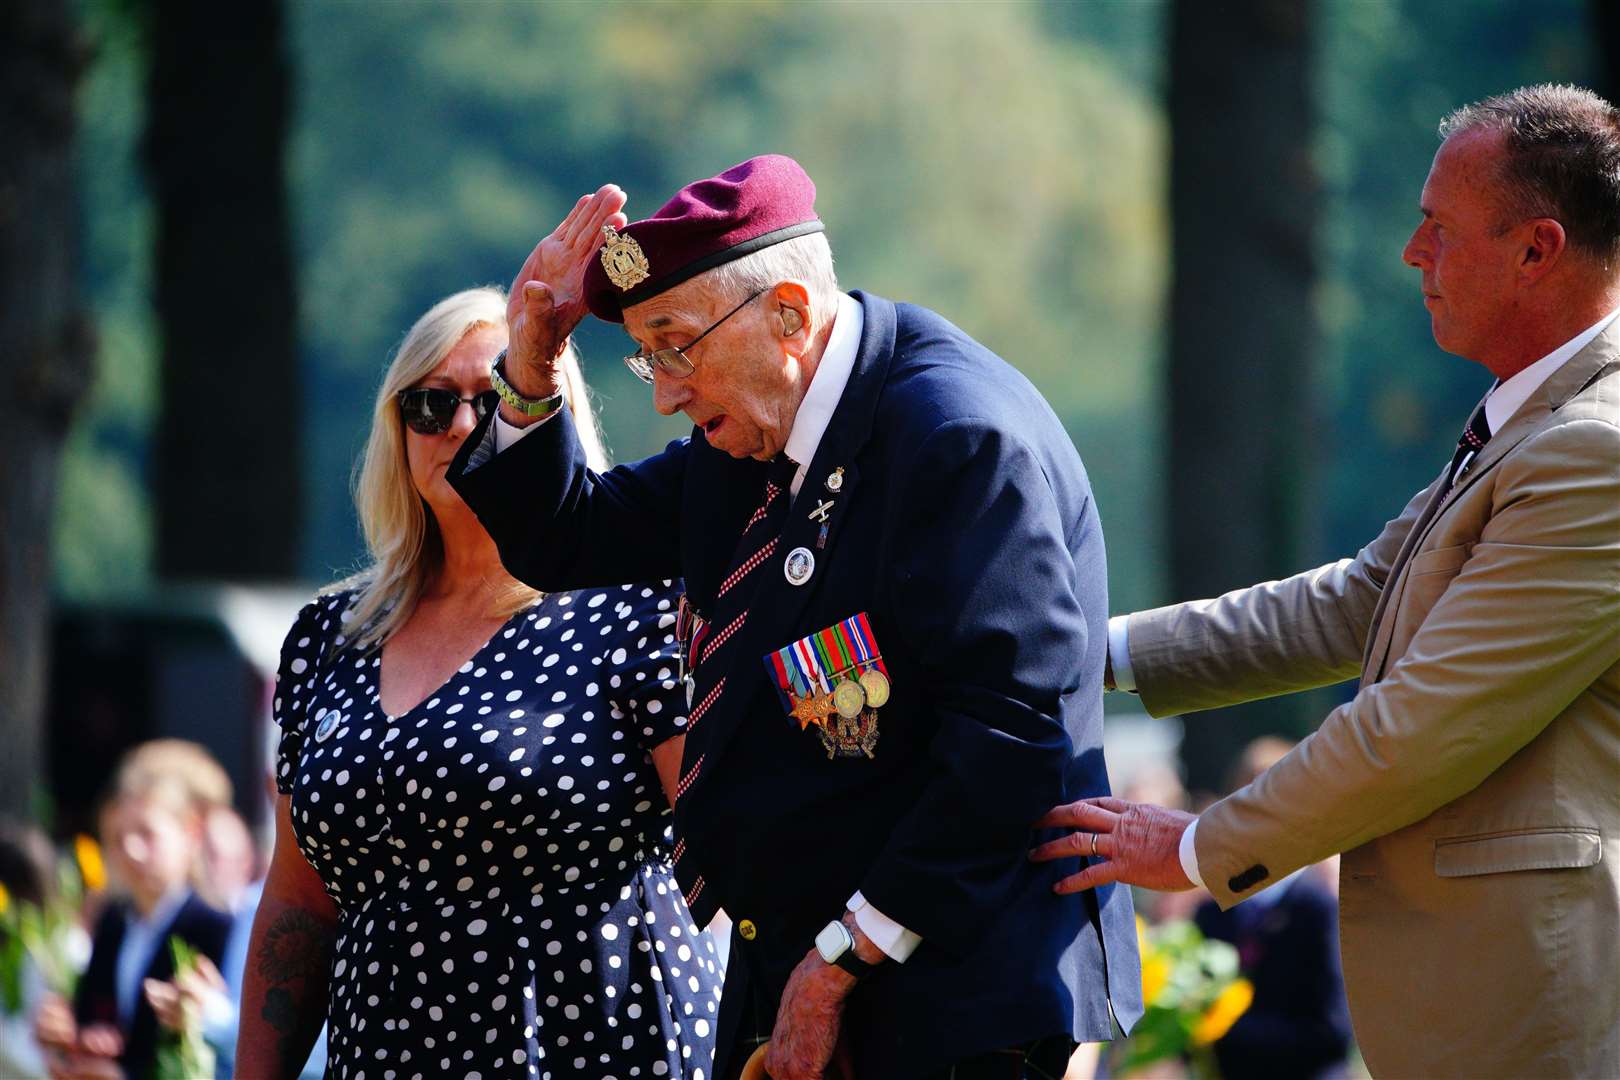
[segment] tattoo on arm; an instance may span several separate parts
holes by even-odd
[[[256,956],[256,971],[265,983],[260,1016],[276,1034],[276,1049],[282,1065],[295,1070],[301,1065],[324,1020],[324,1007],[317,1007],[326,996],[333,928],[299,907],[284,910],[266,930]]]
[[[331,929],[301,908],[291,908],[285,912],[268,928],[258,954],[259,973],[272,985],[280,985],[291,981],[324,976],[332,934]]]

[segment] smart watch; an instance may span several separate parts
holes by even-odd
[[[876,970],[877,965],[862,960],[854,951],[855,940],[851,931],[841,921],[835,920],[826,925],[815,937],[814,944],[824,962],[838,966],[858,980],[862,979]]]

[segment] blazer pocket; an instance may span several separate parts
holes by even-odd
[[[1528,870],[1582,868],[1596,865],[1602,858],[1601,832],[1594,828],[1569,827],[1541,829],[1482,836],[1449,838],[1436,840],[1435,869],[1439,877],[1462,877]]]
[[[1472,544],[1461,544],[1422,552],[1414,556],[1408,563],[1408,573],[1413,576],[1456,571],[1467,561],[1472,549]]]

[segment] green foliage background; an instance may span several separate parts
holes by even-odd
[[[312,583],[347,572],[361,555],[347,486],[381,368],[406,327],[439,296],[474,283],[506,283],[523,256],[579,194],[611,179],[628,189],[632,218],[650,213],[680,184],[764,151],[792,153],[815,178],[843,284],[934,307],[1024,370],[1049,397],[1087,461],[1107,530],[1115,611],[1164,601],[1160,380],[1167,275],[1165,40],[1165,2],[849,3],[376,3],[289,3],[287,48],[298,80],[291,177],[299,263],[310,517],[300,565]],[[1330,206],[1317,232],[1322,272],[1315,312],[1278,310],[1275,317],[1320,319],[1319,387],[1330,463],[1316,488],[1315,555],[1347,555],[1431,477],[1488,378],[1480,368],[1437,352],[1401,254],[1442,113],[1471,99],[1529,81],[1592,79],[1582,0],[1343,0],[1316,5],[1321,129],[1314,152]],[[142,79],[138,46],[113,0],[85,0],[84,19],[100,51],[82,93],[87,289],[101,328],[99,375],[69,444],[56,529],[56,578],[68,597],[106,596],[147,584],[152,560],[148,438],[157,409],[149,263],[151,215],[138,164]],[[627,338],[589,320],[580,339],[614,453],[625,460],[653,451],[685,426],[652,413],[645,390],[618,364]],[[253,304],[253,266],[220,266]],[[219,342],[219,363],[231,364],[231,341]]]

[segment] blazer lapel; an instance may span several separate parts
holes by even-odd
[[[795,632],[805,607],[829,575],[837,542],[860,485],[859,453],[870,437],[876,406],[892,362],[896,329],[894,305],[856,291],[853,295],[864,307],[862,337],[852,373],[788,514],[777,556],[772,558],[749,606],[749,619],[740,634],[733,671],[733,692],[727,693],[703,721],[708,733],[701,743],[706,762],[684,797],[688,799],[712,772],[731,735],[753,705],[755,680],[764,678],[763,656],[804,634]],[[808,549],[816,563],[808,581],[800,585],[789,583],[781,567],[787,554],[800,547]],[[827,489],[827,478],[842,468],[841,483],[836,493]],[[817,507],[828,502],[823,540],[821,515],[812,516]],[[689,748],[685,769],[694,760]]]
[[[1444,496],[1437,493],[1409,535],[1391,569],[1389,582],[1374,618],[1377,630],[1363,662],[1363,682],[1380,680],[1389,661],[1388,650],[1407,578],[1407,566],[1437,523],[1462,494],[1478,482],[1516,446],[1545,425],[1553,413],[1589,383],[1617,364],[1616,355],[1620,348],[1620,320],[1616,321],[1579,353],[1555,371],[1486,444]]]

